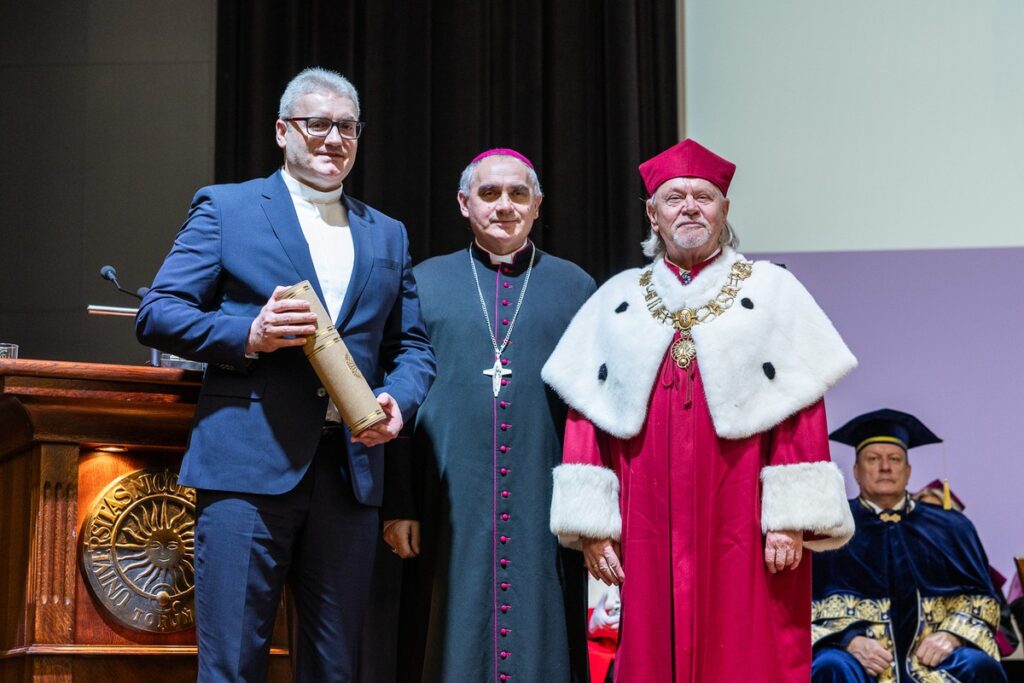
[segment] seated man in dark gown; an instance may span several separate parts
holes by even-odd
[[[812,679],[815,683],[837,681],[1006,683],[994,636],[999,620],[999,604],[987,570],[988,562],[974,527],[961,513],[915,502],[906,491],[911,469],[906,453],[910,448],[942,441],[918,420],[906,413],[885,409],[861,415],[831,434],[830,438],[858,449],[853,472],[861,493],[849,502],[857,527],[852,541],[840,550],[815,556],[813,568],[813,658]]]
[[[1006,582],[1006,576],[989,564],[988,572],[996,592],[1000,607],[1000,624],[995,636],[1000,656],[1007,657],[1017,649],[1019,640],[1009,604],[1003,594],[1003,587]],[[940,506],[947,510],[951,509],[964,513],[966,505],[949,487],[947,482],[937,479],[926,484],[923,488],[912,494],[914,500],[923,503]]]

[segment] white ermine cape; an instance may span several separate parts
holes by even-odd
[[[856,366],[856,360],[824,312],[797,279],[784,268],[768,262],[754,262],[751,276],[740,282],[739,291],[730,308],[715,319],[695,326],[691,329],[710,413],[718,436],[729,439],[744,438],[769,429],[821,398],[825,391]],[[611,278],[581,307],[543,368],[541,377],[569,404],[610,435],[627,440],[637,434],[643,426],[657,371],[674,336],[673,328],[654,319],[646,306],[644,288],[638,283],[643,269],[630,269]],[[684,287],[660,258],[653,266],[653,285],[668,311],[700,307],[716,297],[727,282],[733,264],[744,256],[725,246],[722,254]]]

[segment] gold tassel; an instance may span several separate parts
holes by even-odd
[[[943,479],[943,509],[948,511],[952,509],[952,503],[950,489],[948,482],[948,479]]]

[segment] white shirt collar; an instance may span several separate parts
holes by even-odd
[[[286,169],[282,167],[281,171],[283,179],[290,193],[311,203],[318,204],[331,204],[339,201],[343,191],[343,185],[329,191],[321,191],[311,187],[301,182],[290,175]]]
[[[880,513],[885,509],[867,499],[862,497],[863,502],[876,514]],[[907,502],[907,498],[905,495],[898,503],[890,509],[897,511],[903,510]]]

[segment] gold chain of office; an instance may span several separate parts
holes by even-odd
[[[649,268],[642,272],[638,283],[645,289],[644,298],[648,309],[654,319],[660,323],[672,327],[680,332],[680,338],[671,346],[671,354],[677,366],[683,369],[687,368],[696,356],[696,349],[690,330],[696,325],[712,321],[723,314],[730,308],[738,295],[743,281],[750,277],[752,270],[752,262],[737,261],[733,264],[727,281],[715,297],[699,307],[694,308],[686,307],[674,312],[668,310],[653,284],[653,268]]]

